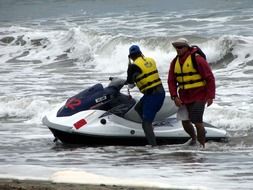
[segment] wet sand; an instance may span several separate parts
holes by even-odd
[[[156,188],[140,187],[136,187],[112,185],[107,185],[101,184],[97,185],[81,184],[59,183],[49,182],[51,181],[35,180],[27,180],[7,179],[0,179],[0,190],[161,190],[161,188]]]

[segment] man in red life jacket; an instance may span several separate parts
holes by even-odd
[[[203,123],[203,117],[205,105],[210,106],[213,102],[214,97],[215,99],[215,79],[210,67],[204,57],[197,53],[198,52],[198,48],[190,46],[187,40],[188,39],[180,38],[171,44],[173,45],[177,52],[177,55],[171,63],[168,75],[168,85],[170,94],[172,99],[179,108],[180,112],[178,114],[183,110],[187,113],[185,118],[181,118],[184,129],[190,136],[191,140],[190,144],[196,144],[197,139],[201,145],[205,148],[205,129]],[[197,136],[194,130],[193,124],[196,126]]]

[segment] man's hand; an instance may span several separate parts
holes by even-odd
[[[128,84],[128,88],[131,89],[135,87],[135,84]]]
[[[179,97],[175,97],[174,102],[177,107],[181,107],[183,102],[181,100]]]
[[[207,102],[207,107],[208,107],[213,103],[213,99],[208,99]]]

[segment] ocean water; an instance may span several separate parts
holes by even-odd
[[[107,177],[104,183],[112,183],[118,180],[122,184],[127,183],[183,189],[214,189],[231,190],[235,189],[246,190],[252,189],[253,183],[253,65],[253,5],[251,0],[174,0],[77,0],[73,1],[59,0],[22,0],[0,0],[0,140],[0,178],[40,179],[70,182],[85,182],[87,176],[98,182],[97,176]],[[139,44],[144,55],[155,58],[164,85],[168,94],[166,79],[170,62],[176,54],[170,43],[178,37],[185,37],[193,44],[198,45],[205,53],[216,78],[216,98],[213,105],[207,108],[204,117],[205,121],[228,131],[230,138],[229,143],[219,143],[209,142],[204,149],[175,146],[145,147],[121,147],[117,146],[97,147],[69,146],[53,142],[54,137],[41,120],[46,113],[59,105],[69,97],[96,83],[107,85],[109,76],[126,77],[128,47],[133,44]],[[138,96],[138,91],[134,89],[131,93]],[[126,93],[126,89],[121,90]]]

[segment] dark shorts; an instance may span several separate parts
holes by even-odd
[[[187,111],[188,109],[189,118],[192,123],[203,123],[203,117],[205,106],[206,103],[204,102],[192,102],[194,103],[186,104]]]
[[[155,118],[156,114],[161,108],[163,104],[165,97],[165,92],[163,91],[164,92],[159,92],[151,94],[145,94],[140,100],[136,106],[136,110],[139,114],[141,117],[143,121],[152,122],[153,122],[154,118]]]

